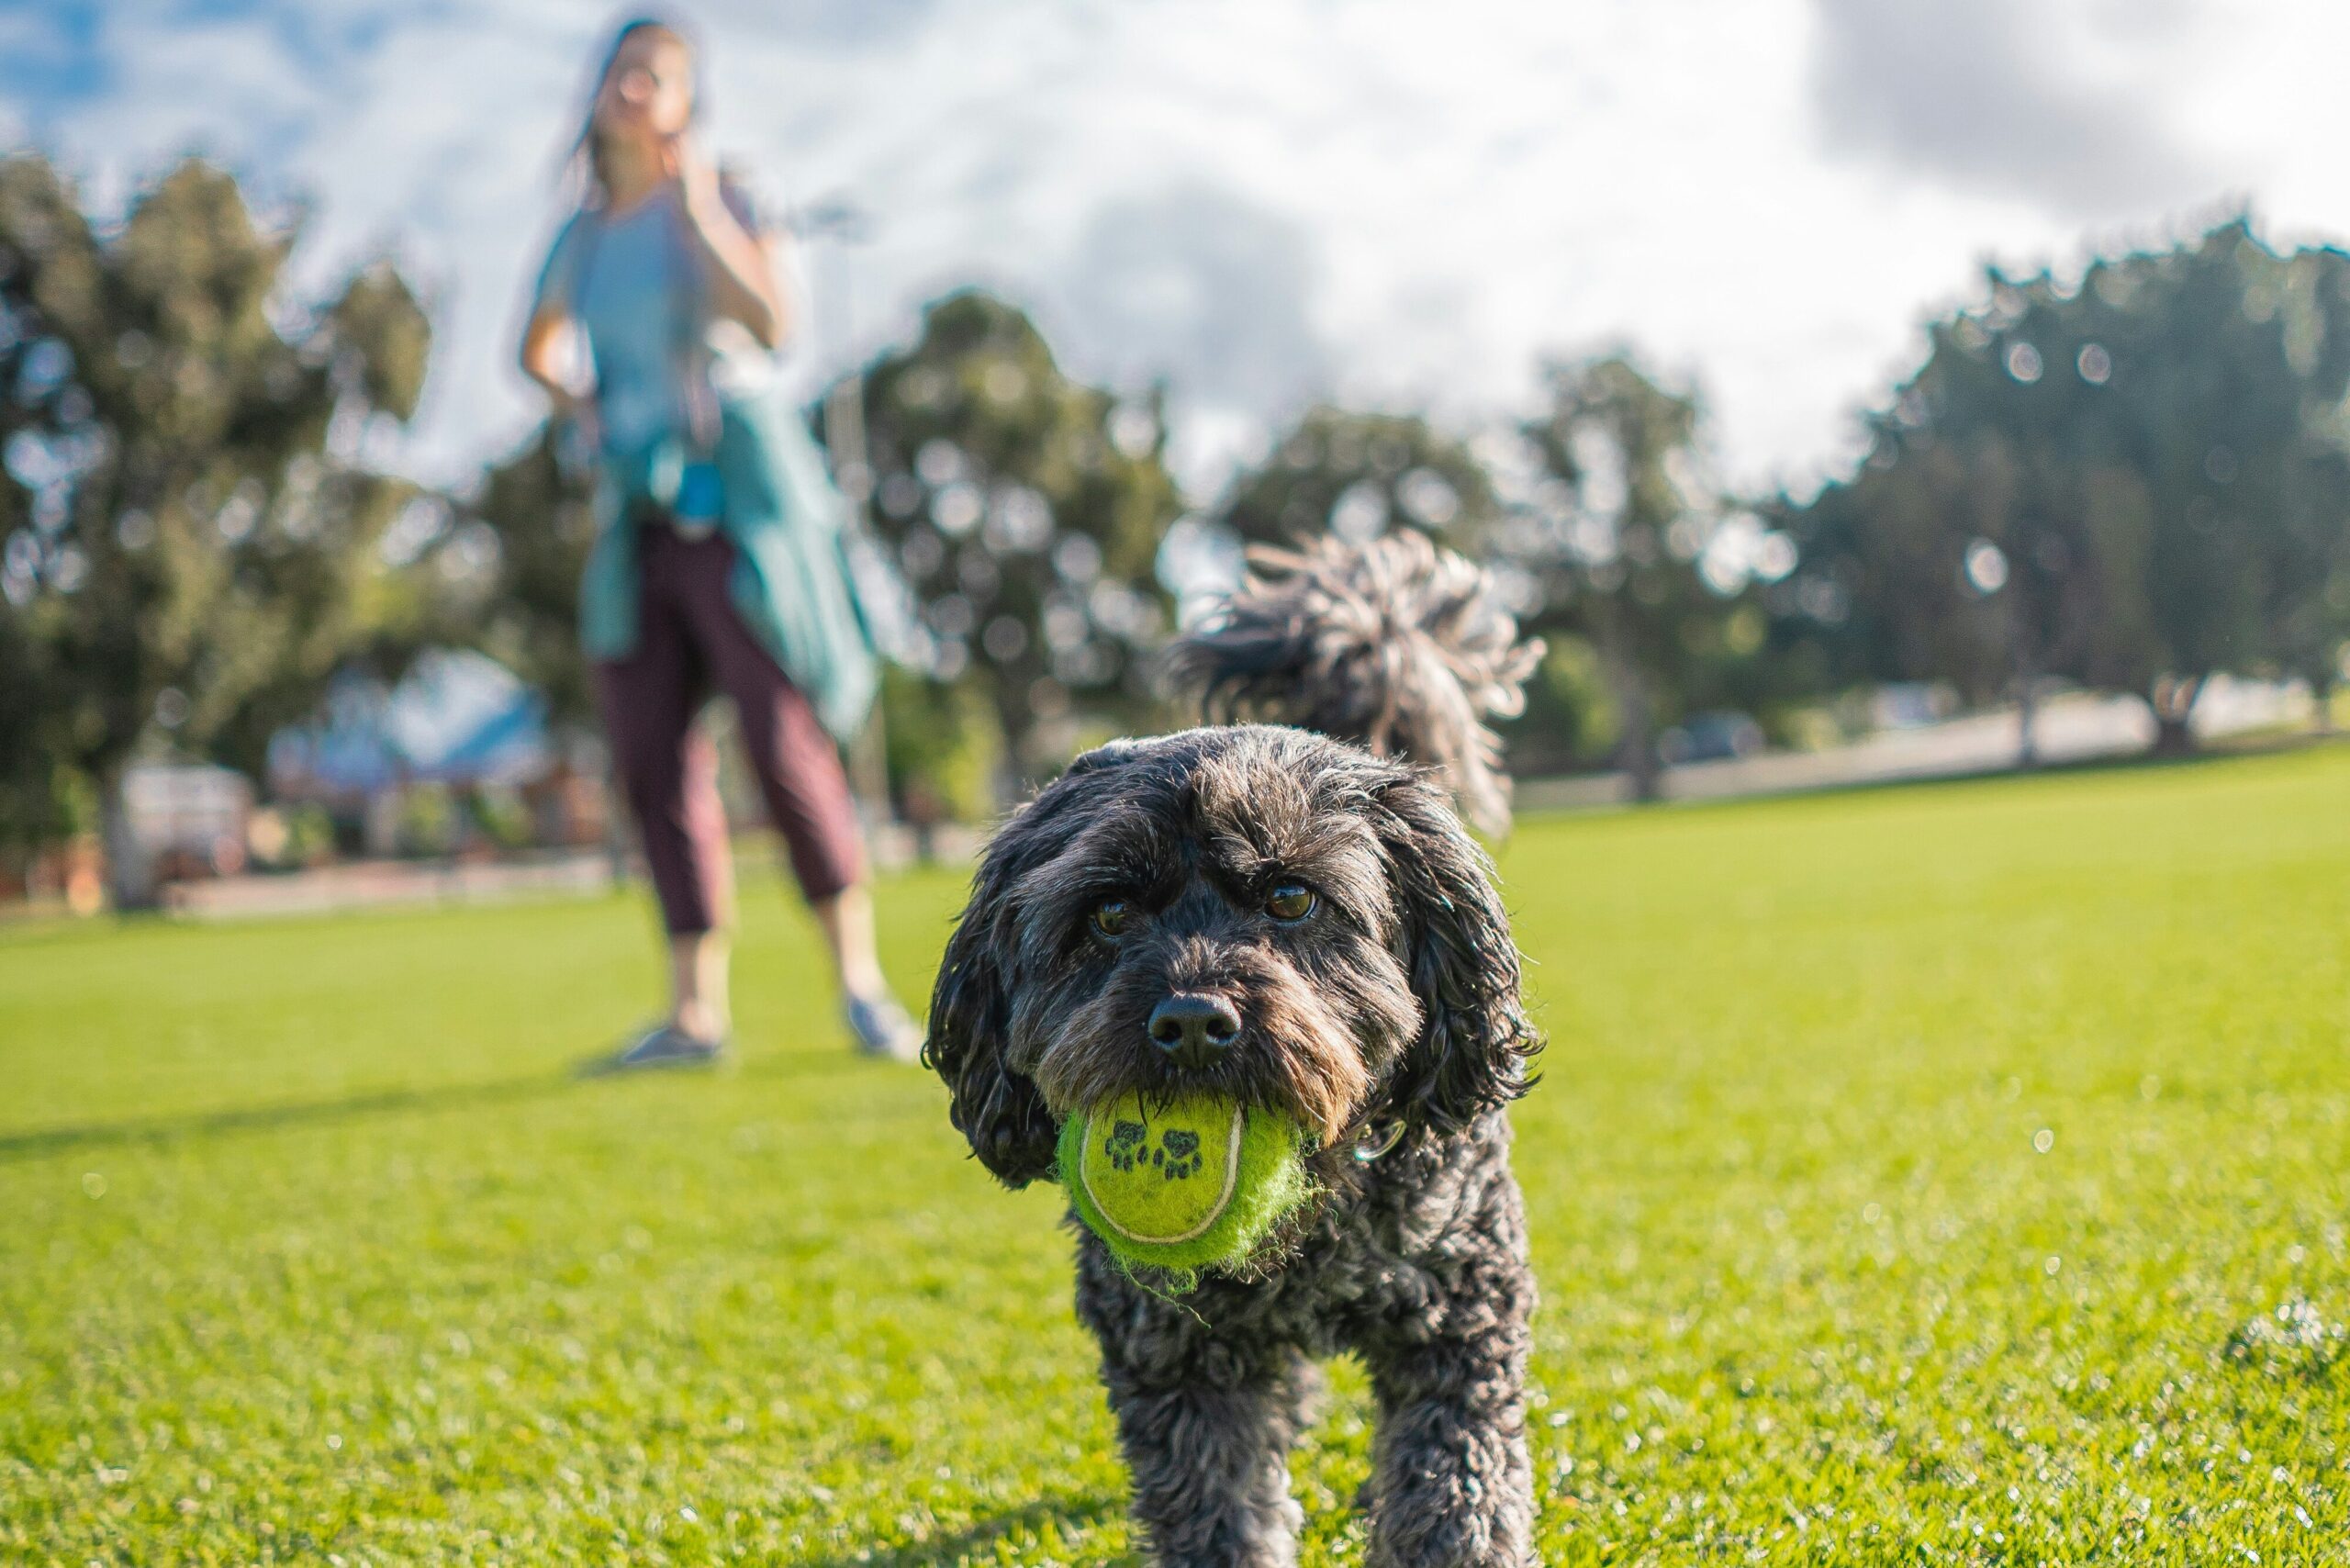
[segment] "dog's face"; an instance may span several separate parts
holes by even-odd
[[[1409,769],[1301,730],[1232,725],[1106,746],[1083,757],[1003,829],[988,850],[934,994],[927,1058],[951,1086],[954,1121],[991,1171],[1014,1186],[1052,1172],[1058,1125],[1131,1091],[1201,1090],[1289,1114],[1326,1148],[1391,1117],[1411,1130],[1450,1131],[1522,1092],[1536,1038],[1519,1005],[1518,961],[1482,853],[1462,829],[1442,792]]]

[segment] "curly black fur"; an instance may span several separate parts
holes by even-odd
[[[1370,1497],[1374,1565],[1529,1565],[1532,1496],[1521,1405],[1533,1295],[1518,1190],[1508,1166],[1506,1104],[1525,1091],[1539,1040],[1519,1003],[1519,961],[1483,854],[1424,774],[1303,731],[1250,725],[1197,730],[1091,752],[1008,823],[990,847],[945,960],[925,1055],[951,1088],[953,1121],[991,1171],[1014,1187],[1052,1173],[1058,1122],[1125,1092],[1203,1088],[1289,1114],[1314,1132],[1320,1199],[1239,1267],[1209,1272],[1181,1296],[1132,1276],[1094,1236],[1079,1228],[1078,1312],[1102,1343],[1104,1378],[1134,1480],[1134,1506],[1157,1562],[1172,1565],[1292,1563],[1300,1513],[1287,1493],[1284,1456],[1308,1417],[1315,1357],[1352,1350],[1369,1364],[1381,1415]],[[1149,1009],[1179,991],[1227,1002],[1243,1028],[1215,1060],[1183,1067],[1148,1036]],[[1270,890],[1286,883],[1313,890],[1313,911],[1288,924],[1265,908]],[[1091,917],[1111,899],[1128,912],[1114,937]]]
[[[1239,591],[1169,648],[1167,667],[1175,684],[1198,692],[1210,722],[1248,719],[1297,725],[1431,767],[1441,775],[1466,816],[1481,830],[1497,838],[1509,829],[1509,780],[1500,767],[1500,740],[1485,721],[1524,711],[1523,683],[1539,664],[1545,646],[1538,638],[1518,642],[1516,619],[1500,604],[1488,571],[1407,529],[1359,544],[1325,535],[1295,552],[1259,546],[1249,551],[1250,575]]]

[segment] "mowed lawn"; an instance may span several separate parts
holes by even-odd
[[[1543,1299],[1530,1414],[1546,1562],[2338,1562],[2350,1540],[2350,749],[2261,759],[1524,823],[1501,862],[1552,1049],[1516,1124]],[[195,928],[89,924],[0,932],[0,1562],[1099,1562],[1134,1560],[1123,1484],[1049,1191],[1002,1193],[963,1155],[929,1076],[849,1057],[800,917],[773,882],[748,900],[735,1072],[583,1083],[566,1069],[639,1016],[656,982],[649,914],[637,899]],[[1360,1372],[1338,1368],[1326,1419],[1293,1462],[1315,1563],[1360,1562],[1369,1409]],[[945,872],[885,886],[889,959],[919,997],[962,889]]]

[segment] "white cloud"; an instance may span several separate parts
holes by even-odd
[[[964,280],[1003,286],[1033,306],[1075,369],[1129,381],[1172,370],[1190,398],[1182,448],[1198,472],[1247,442],[1249,421],[1315,389],[1475,418],[1526,397],[1539,353],[1626,341],[1709,388],[1729,472],[1747,483],[1815,476],[1850,441],[1849,412],[1906,366],[1923,315],[1967,291],[1980,259],[2066,260],[2093,223],[2106,235],[2152,232],[2168,205],[2247,193],[2293,234],[2326,234],[2350,220],[2334,162],[2350,115],[2328,77],[2344,26],[2315,3],[2220,6],[2217,0],[2048,0],[2049,25],[2019,54],[2004,33],[1972,56],[1982,87],[1946,94],[1923,123],[1869,98],[1879,134],[1864,160],[1821,138],[1840,122],[1822,92],[1918,54],[1852,22],[1847,0],[1595,0],[1584,5],[1299,0],[729,0],[708,8],[714,141],[787,200],[845,192],[874,216],[874,237],[856,255],[854,335],[861,352],[909,329],[923,298]],[[316,198],[305,274],[319,279],[393,241],[435,298],[440,343],[417,452],[427,471],[453,475],[521,434],[534,410],[509,361],[517,309],[555,211],[552,174],[601,19],[554,0],[476,0],[462,8],[313,5],[208,23],[112,7],[101,45],[112,79],[101,96],[39,117],[37,131],[119,182],[196,141],[275,189]],[[2009,123],[2020,103],[2075,138],[2065,162]],[[843,356],[834,342],[802,353],[803,376]],[[2135,127],[2160,146],[2117,149],[2112,131]]]

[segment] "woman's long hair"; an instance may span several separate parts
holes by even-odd
[[[690,114],[695,121],[702,117],[706,95],[699,70],[701,52],[689,27],[673,16],[646,14],[633,17],[617,27],[588,86],[586,106],[576,136],[573,140],[564,163],[565,176],[573,184],[578,207],[602,207],[610,199],[605,145],[597,127],[597,108],[623,46],[639,34],[651,34],[677,43],[696,69]]]

